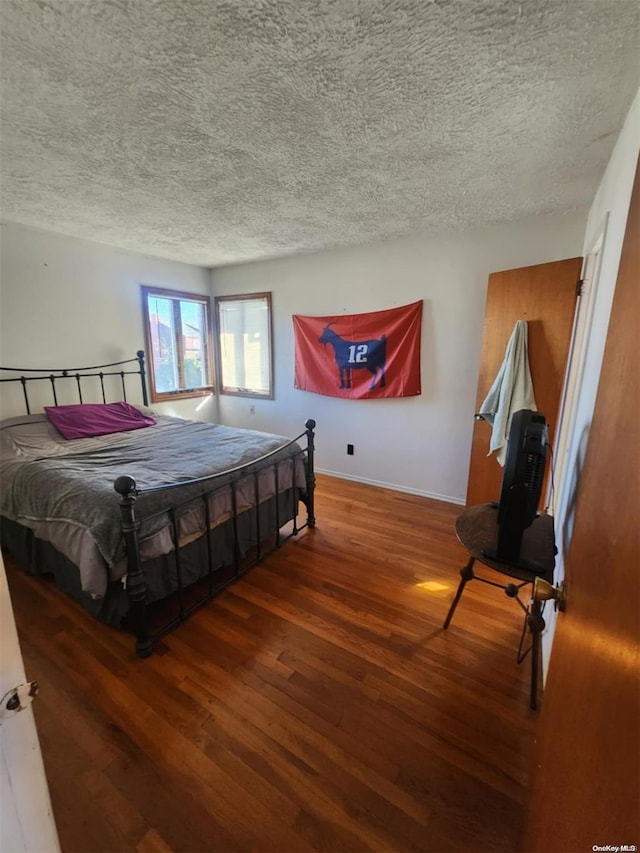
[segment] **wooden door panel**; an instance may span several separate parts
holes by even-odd
[[[558,619],[541,716],[524,845],[525,851],[580,851],[596,849],[592,845],[638,845],[640,841],[640,542],[640,476],[638,466],[640,439],[640,388],[637,344],[640,313],[639,286],[640,178],[637,170],[595,408],[576,505],[575,524],[566,566],[568,596],[567,611]]]
[[[493,273],[489,278],[486,305],[482,352],[477,389],[476,412],[480,408],[501,366],[509,339],[517,320],[525,320],[528,324],[529,361],[538,410],[544,413],[549,424],[550,440],[553,444],[571,336],[576,300],[576,286],[580,276],[582,258],[574,258],[556,262]],[[466,504],[470,506],[498,499],[503,472],[494,455],[487,457],[491,428],[486,421],[476,421],[474,425]]]

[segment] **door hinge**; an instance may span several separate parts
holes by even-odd
[[[585,280],[582,278],[578,280],[576,287],[576,296],[581,296],[583,292],[583,289]]]
[[[38,685],[36,681],[33,681],[18,685],[6,693],[0,701],[0,719],[8,718],[29,707],[38,692]]]

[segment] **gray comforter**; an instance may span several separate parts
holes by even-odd
[[[139,488],[176,483],[177,489],[140,495],[136,503],[136,515],[143,518],[168,506],[169,502],[187,500],[209,491],[201,485],[179,486],[183,481],[216,474],[249,462],[286,444],[288,438],[255,431],[234,429],[215,424],[186,421],[178,418],[158,416],[156,426],[94,438],[66,441],[42,414],[3,421],[0,425],[0,514],[34,530],[36,536],[53,544],[79,567],[83,589],[96,597],[104,595],[108,581],[123,574],[124,545],[120,529],[119,497],[112,488],[116,477],[131,474]],[[160,516],[142,524],[141,537],[148,537],[168,522]],[[295,484],[304,488],[303,465],[296,465]],[[282,451],[283,458],[301,450],[296,445]]]

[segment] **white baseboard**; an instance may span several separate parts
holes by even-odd
[[[466,504],[463,499],[422,490],[414,489],[396,484],[355,476],[320,468],[315,468],[316,473],[324,474],[337,478],[400,492],[413,495],[424,497],[462,506]]]

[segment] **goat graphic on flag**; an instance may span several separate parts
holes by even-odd
[[[295,388],[330,396],[359,399],[414,396],[421,394],[420,367],[420,346],[423,304],[421,300],[410,305],[371,313],[322,317],[293,315],[295,342]]]

